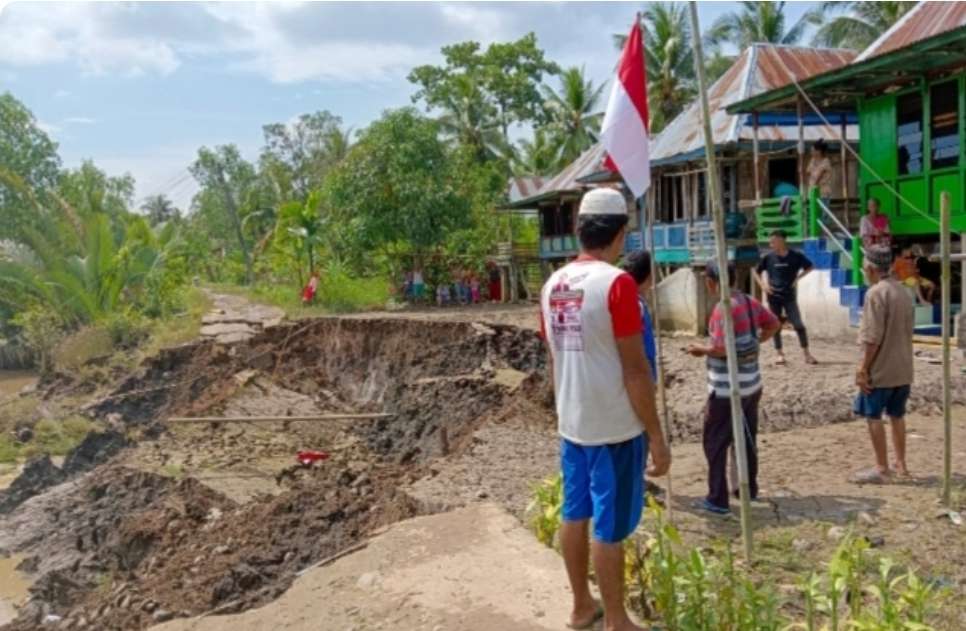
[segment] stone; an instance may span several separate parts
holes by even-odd
[[[174,613],[163,609],[157,609],[152,615],[152,621],[159,623],[171,620],[174,616]]]
[[[827,531],[826,535],[829,540],[837,542],[842,540],[846,535],[846,529],[842,527],[838,526],[833,526]]]
[[[368,572],[360,576],[357,582],[357,586],[362,589],[370,589],[374,587],[378,582],[378,574],[373,572]]]
[[[212,550],[213,554],[219,555],[228,554],[230,551],[230,547],[226,545],[219,545]]]
[[[490,496],[486,490],[481,490],[476,493],[476,498],[481,500],[486,499]]]
[[[857,514],[857,520],[862,523],[869,526],[874,526],[877,522],[875,518],[872,515],[865,511],[862,511]]]

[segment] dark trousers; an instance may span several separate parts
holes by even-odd
[[[705,421],[703,431],[703,446],[709,469],[708,486],[709,484],[708,501],[719,507],[725,508],[729,506],[729,493],[727,473],[727,466],[729,449],[734,441],[731,418],[730,398],[717,396],[710,394],[705,410]],[[762,390],[741,399],[745,423],[745,437],[747,448],[750,491],[753,498],[758,496],[757,474],[758,470],[758,457],[756,443],[758,424],[758,413]]]
[[[797,298],[794,294],[790,296],[780,296],[770,295],[767,300],[769,308],[780,321],[783,324],[787,321],[791,323],[798,337],[800,345],[803,349],[808,349],[808,343],[807,332],[803,322],[797,302]],[[782,340],[781,329],[780,328],[774,337],[774,343],[776,350],[781,351],[783,347]]]

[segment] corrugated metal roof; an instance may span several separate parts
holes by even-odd
[[[966,2],[947,2],[925,1],[919,3],[898,21],[855,59],[856,62],[862,61],[900,49],[929,38],[966,25]]]
[[[508,189],[508,198],[509,202],[516,202],[533,196],[543,185],[546,179],[544,176],[522,176],[520,177],[514,177],[510,178]]]
[[[840,49],[826,49],[786,46],[770,44],[754,44],[743,51],[733,65],[713,84],[708,93],[712,132],[715,144],[720,145],[752,139],[753,130],[745,115],[730,115],[724,109],[728,104],[789,84],[793,76],[797,81],[850,63],[855,56],[855,51]],[[700,104],[696,99],[664,129],[651,146],[651,160],[657,162],[668,161],[677,156],[702,150],[704,146],[703,129]],[[763,141],[797,140],[797,125],[759,126],[759,139]],[[805,126],[805,139],[838,138],[838,131],[822,126]],[[857,139],[857,129],[852,125],[846,132],[850,140]]]

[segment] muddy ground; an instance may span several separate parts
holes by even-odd
[[[243,339],[208,339],[164,351],[108,390],[95,392],[84,411],[106,426],[112,439],[93,441],[58,467],[43,461],[32,462],[13,502],[10,491],[0,492],[0,549],[27,557],[20,567],[35,580],[30,600],[9,629],[32,629],[45,619],[59,622],[57,628],[141,629],[172,617],[238,611],[269,602],[287,589],[298,572],[365,539],[373,532],[400,519],[489,499],[522,517],[534,481],[553,471],[556,455],[552,401],[545,375],[545,353],[536,334],[532,308],[490,308],[304,320],[254,330]],[[800,363],[790,339],[790,366],[773,368],[771,348],[764,350],[766,393],[763,403],[762,432],[818,427],[849,420],[855,348],[849,341],[815,341],[812,349],[823,363],[813,368]],[[680,352],[691,339],[671,336],[665,342],[669,405],[675,442],[689,442],[699,435],[705,390],[703,363]],[[298,416],[349,412],[391,412],[391,419],[238,424],[170,424],[168,416]],[[923,419],[934,419],[939,399],[938,351],[921,348],[911,408]],[[323,450],[331,457],[311,468],[295,467],[294,454],[301,449]],[[48,397],[58,388],[84,389],[65,376],[46,385]],[[966,389],[957,368],[954,401],[966,402]]]

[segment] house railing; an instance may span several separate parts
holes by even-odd
[[[810,236],[817,238],[824,234],[830,241],[836,245],[841,253],[848,261],[851,267],[853,284],[860,284],[861,278],[861,241],[842,222],[820,197],[818,187],[812,187],[809,192],[809,210]],[[838,235],[833,231],[832,226],[838,230]],[[838,238],[848,241],[848,245]]]

